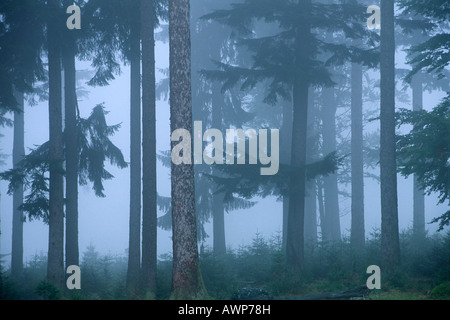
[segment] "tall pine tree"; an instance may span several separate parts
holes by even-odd
[[[380,67],[381,77],[380,89],[381,87],[380,126],[380,163],[381,209],[382,264],[387,273],[395,271],[400,262],[399,232],[398,221],[397,178],[396,149],[395,122],[395,45],[394,22],[394,1],[388,0],[382,0],[381,3],[381,63]]]
[[[142,83],[143,87],[142,100],[142,105],[143,153],[143,195],[143,224],[142,247],[142,283],[144,287],[150,293],[156,295],[157,242],[157,199],[156,166],[156,96],[155,92],[156,88],[155,69],[155,42],[154,29],[156,24],[155,20],[156,12],[153,0],[141,0],[141,25],[142,47]]]
[[[242,3],[233,4],[230,10],[219,10],[205,18],[214,19],[232,26],[244,39],[239,42],[253,52],[253,65],[249,68],[219,64],[223,72],[210,72],[209,76],[223,81],[224,88],[229,88],[240,82],[243,91],[252,88],[259,82],[268,80],[265,102],[274,104],[280,98],[293,102],[293,122],[290,166],[297,172],[290,176],[289,199],[289,211],[287,219],[286,251],[288,263],[295,268],[301,268],[304,263],[303,249],[304,245],[305,183],[308,105],[308,94],[310,85],[327,86],[333,85],[326,64],[338,64],[355,55],[362,61],[361,50],[317,39],[315,32],[323,29],[344,33],[349,38],[364,37],[365,31],[359,21],[355,23],[364,11],[360,6],[313,3],[309,0],[289,1],[261,1],[247,0]],[[277,25],[282,30],[268,37],[253,38],[252,27],[255,21],[263,21]],[[326,63],[317,59],[318,55],[324,52],[332,52],[331,58]]]
[[[48,281],[53,284],[59,289],[63,289],[65,276],[64,267],[64,198],[63,155],[62,111],[61,82],[61,27],[63,23],[60,4],[58,0],[52,0],[48,2],[48,9],[54,18],[48,20],[47,27],[48,32],[47,36],[49,79],[49,162],[50,166],[49,191],[49,242],[48,253],[47,276]]]
[[[173,248],[172,292],[171,297],[175,299],[183,299],[204,298],[206,294],[199,268],[195,203],[194,169],[191,158],[191,164],[184,164],[176,165],[172,163],[171,172],[171,195]],[[170,98],[171,132],[180,129],[185,129],[192,135],[192,131],[191,68],[190,27],[190,5],[188,0],[169,0],[169,30],[170,52]],[[175,144],[172,140],[172,151]]]

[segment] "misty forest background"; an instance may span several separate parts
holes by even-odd
[[[369,264],[381,266],[382,288],[369,295],[379,299],[450,299],[450,209],[450,73],[450,2],[445,0],[320,0],[78,0],[1,0],[0,5],[0,116],[1,242],[0,299],[227,299],[243,287],[262,288],[275,297],[296,296],[365,286]],[[251,128],[280,129],[280,170],[276,176],[260,176],[260,165],[171,165],[170,151],[177,142],[170,142],[170,133],[181,127],[192,131],[192,121],[202,121],[204,129]],[[66,266],[81,266],[81,290],[66,290]],[[81,8],[81,29],[68,30],[66,8],[74,3]],[[367,28],[368,5],[381,5],[381,30]]]

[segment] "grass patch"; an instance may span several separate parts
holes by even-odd
[[[373,300],[431,300],[430,296],[420,292],[414,291],[401,291],[396,289],[394,290],[389,290],[377,292],[374,292],[370,294],[370,298]]]

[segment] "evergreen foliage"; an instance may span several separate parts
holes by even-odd
[[[116,147],[110,139],[120,128],[120,124],[114,125],[107,125],[105,116],[108,114],[103,105],[97,105],[93,110],[90,116],[86,119],[80,118],[78,122],[79,146],[79,181],[80,185],[86,185],[90,182],[95,193],[99,197],[105,197],[103,181],[112,179],[113,175],[105,169],[105,163],[108,159],[110,164],[124,169],[127,165],[121,151]],[[48,224],[48,213],[49,209],[48,196],[49,189],[48,184],[49,180],[48,175],[50,164],[48,158],[49,146],[48,141],[40,146],[34,149],[27,155],[24,158],[17,169],[11,169],[0,174],[1,179],[9,181],[8,193],[12,193],[18,183],[23,183],[25,190],[29,190],[21,209],[28,214],[29,219],[41,219]]]
[[[424,42],[413,45],[407,51],[410,56],[408,63],[413,65],[413,70],[407,75],[407,80],[410,81],[413,75],[421,70],[425,70],[429,73],[434,72],[441,79],[445,77],[445,68],[450,64],[450,57],[448,53],[450,46],[450,33],[449,35],[450,25],[449,19],[450,13],[450,5],[448,1],[442,0],[433,1],[409,0],[399,0],[399,7],[406,14],[421,18],[421,20],[428,21],[428,28],[425,29],[431,36]]]
[[[439,195],[439,203],[450,202],[450,169],[449,165],[450,153],[450,95],[447,95],[439,105],[429,112],[425,111],[412,111],[403,109],[397,113],[398,126],[407,124],[413,126],[412,130],[407,134],[397,136],[397,149],[399,160],[399,171],[402,175],[408,176],[415,173],[422,189],[429,195],[434,193]],[[444,227],[450,223],[450,210],[431,222],[440,222],[439,230],[443,230]]]

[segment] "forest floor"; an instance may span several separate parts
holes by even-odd
[[[368,280],[367,266],[381,264],[380,236],[367,240],[365,256],[355,257],[352,252],[348,241],[330,245],[322,244],[307,252],[305,269],[300,273],[287,267],[279,239],[265,239],[257,235],[252,244],[227,253],[219,257],[215,256],[211,250],[205,249],[200,253],[200,265],[203,281],[211,299],[231,299],[240,289],[249,288],[266,291],[270,297],[280,297],[286,300],[311,299],[311,295],[325,295],[325,298],[350,289],[363,288]],[[388,275],[381,271],[381,288],[370,291],[368,298],[374,300],[450,300],[450,233],[427,238],[419,252],[411,243],[410,233],[401,234],[402,263],[396,274]],[[146,299],[140,292],[131,292],[126,287],[127,256],[103,254],[96,251],[95,246],[90,246],[83,252],[80,266],[82,273],[82,290],[69,294],[66,299],[101,300]],[[11,280],[9,269],[0,267],[0,299],[16,300],[14,299],[37,300],[62,297],[45,282],[47,257],[41,253],[27,261],[22,275],[19,279]],[[170,255],[161,255],[158,263],[156,300],[166,300],[170,297],[172,277],[172,261]]]
[[[397,290],[387,290],[389,291],[380,292],[376,292],[370,295],[370,299],[375,300],[437,300],[432,298],[428,293],[428,295],[421,292],[415,291],[411,291],[405,292]]]
[[[371,290],[368,296],[368,299],[373,300],[450,300],[450,282],[448,281],[436,286],[432,278],[419,278],[409,277],[399,282],[395,282],[387,281],[380,290]],[[315,281],[307,286],[304,291],[308,294],[317,295],[327,291],[326,286],[323,281]],[[334,286],[330,285],[331,292]]]

